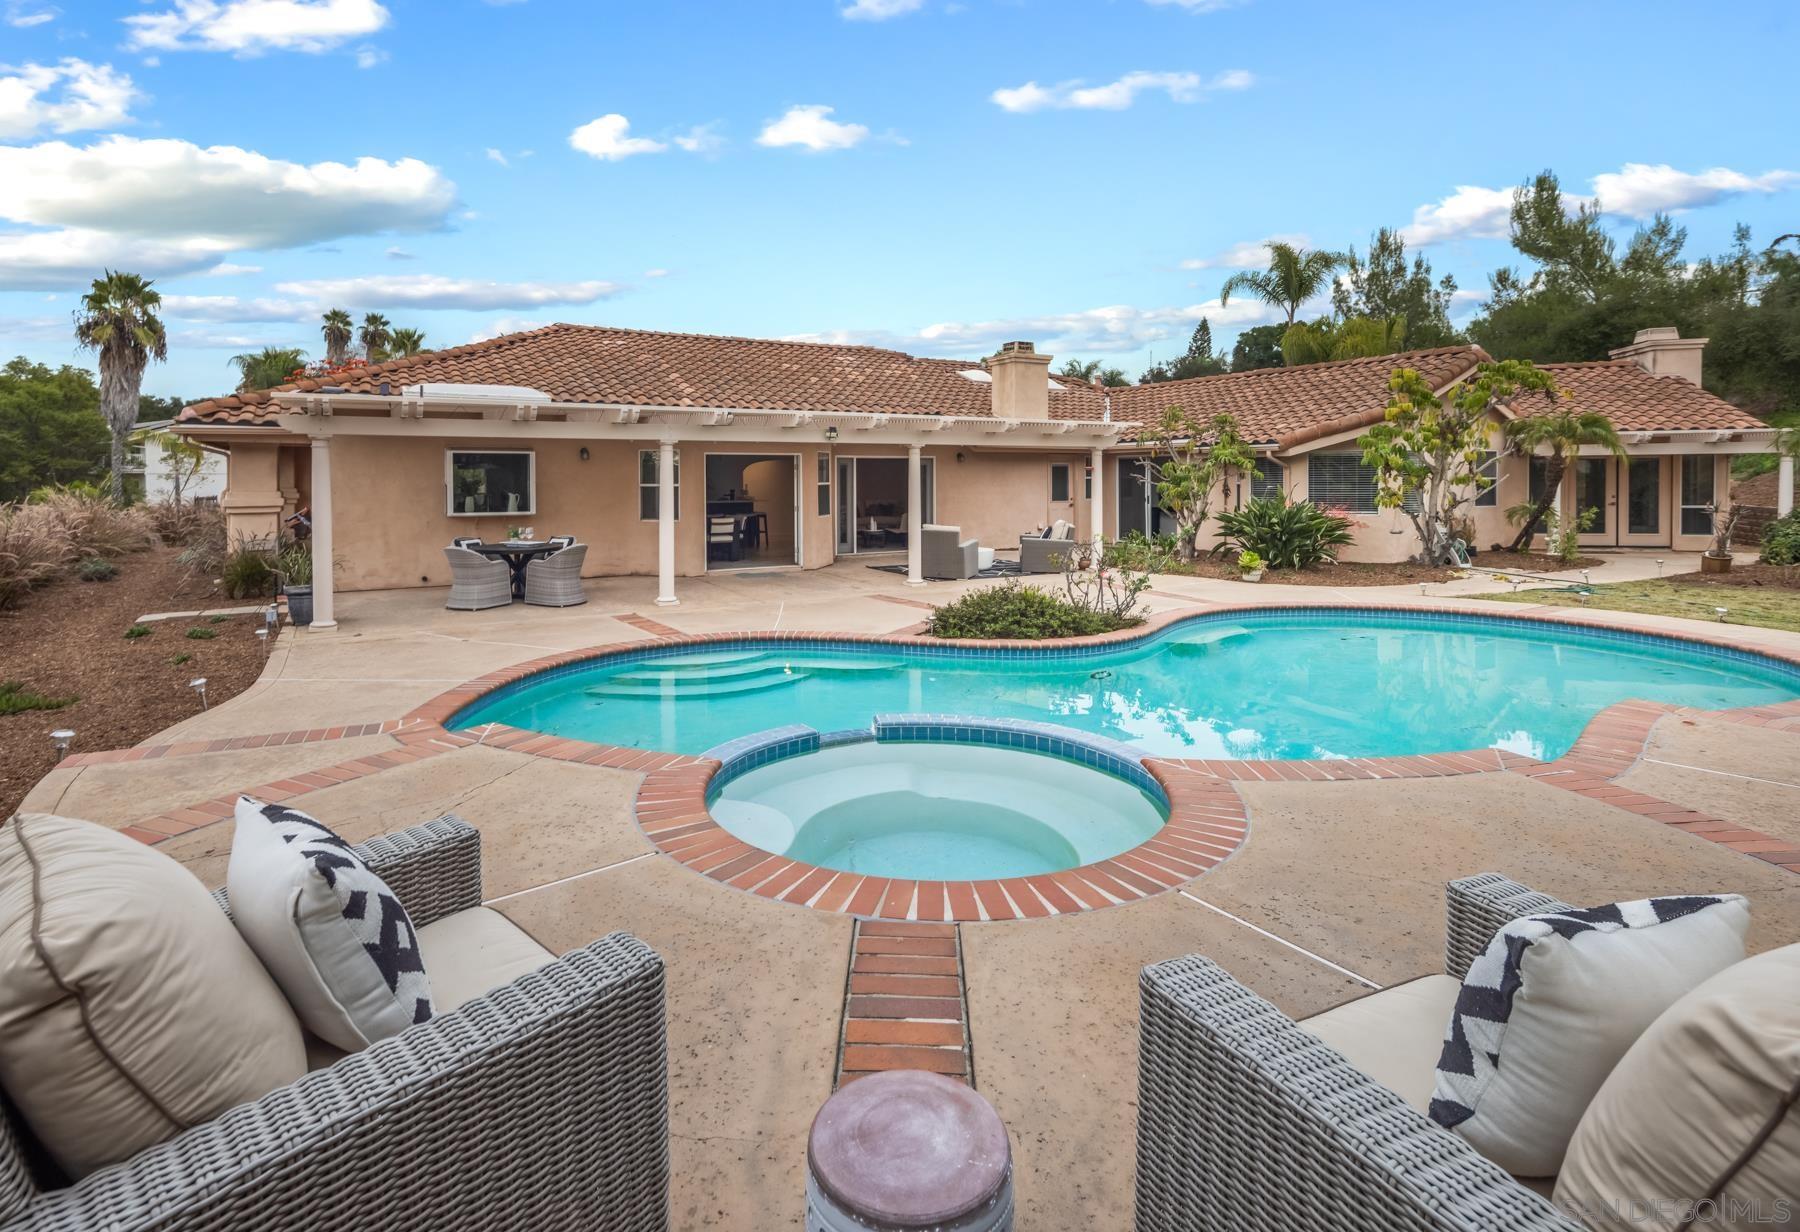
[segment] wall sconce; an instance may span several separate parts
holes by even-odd
[[[582,446],[579,450],[579,459],[584,462],[590,460],[590,452],[588,447]]]
[[[964,452],[960,450],[956,452],[955,457],[956,462],[960,464],[964,461]]]
[[[835,442],[839,436],[839,430],[836,425],[828,425],[825,429],[824,435],[826,442]]]

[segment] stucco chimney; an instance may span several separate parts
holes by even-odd
[[[1611,350],[1609,354],[1615,359],[1630,359],[1652,375],[1680,377],[1697,386],[1701,385],[1703,352],[1708,340],[1704,338],[1681,339],[1677,327],[1666,326],[1638,330],[1632,344]]]
[[[1022,341],[1003,342],[998,352],[984,361],[991,376],[991,410],[996,417],[1011,419],[1048,420],[1048,368],[1053,357],[1036,353],[1033,343]]]

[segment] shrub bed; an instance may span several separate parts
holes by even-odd
[[[934,608],[927,630],[932,637],[951,639],[1043,639],[1095,635],[1141,624],[1142,618],[1089,610],[1047,591],[1010,580],[995,586],[972,590],[953,602]]]

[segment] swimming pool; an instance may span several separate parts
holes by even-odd
[[[696,754],[738,737],[789,722],[820,730],[863,729],[880,712],[941,713],[1045,721],[1123,742],[1141,753],[1192,758],[1273,759],[1391,756],[1492,747],[1550,760],[1566,751],[1597,711],[1632,697],[1710,710],[1800,698],[1800,669],[1766,657],[1700,643],[1544,622],[1361,609],[1296,608],[1195,616],[1132,644],[1007,652],[943,646],[762,639],[635,651],[555,668],[500,688],[461,710],[448,725],[462,729],[493,722],[604,744]]]
[[[1113,774],[1055,756],[983,745],[863,740],[779,759],[735,775],[709,798],[710,812],[723,828],[750,845],[818,867],[877,876],[938,880],[1012,878],[1069,869],[1107,859],[1141,844],[1164,825],[1166,803]]]

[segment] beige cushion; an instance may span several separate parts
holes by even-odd
[[[1644,1031],[1608,1076],[1575,1130],[1556,1191],[1556,1200],[1595,1228],[1674,1229],[1681,1224],[1683,1203],[1702,1199],[1774,1121],[1774,1127],[1722,1191],[1720,1212],[1732,1201],[1747,1204],[1739,1213],[1760,1208],[1763,1226],[1776,1226],[1776,1202],[1785,1198],[1792,1218],[1800,1188],[1800,1107],[1790,1108],[1778,1122],[1774,1117],[1800,1081],[1800,945],[1792,945],[1744,960],[1710,978],[1674,1003]]]
[[[439,1013],[454,1009],[554,960],[554,956],[499,912],[482,906],[458,912],[419,928],[417,935],[425,966],[430,975],[434,1001]]]
[[[68,1174],[78,1178],[296,1080],[305,1070],[300,1026],[278,989],[202,884],[170,857],[102,826],[41,814],[21,814],[0,828],[0,1082],[49,1153]]]
[[[1461,987],[1459,981],[1445,974],[1435,974],[1381,990],[1301,1021],[1298,1025],[1344,1055],[1358,1070],[1399,1096],[1421,1114],[1427,1111],[1435,1080],[1435,1067],[1442,1050],[1445,1028]]]

